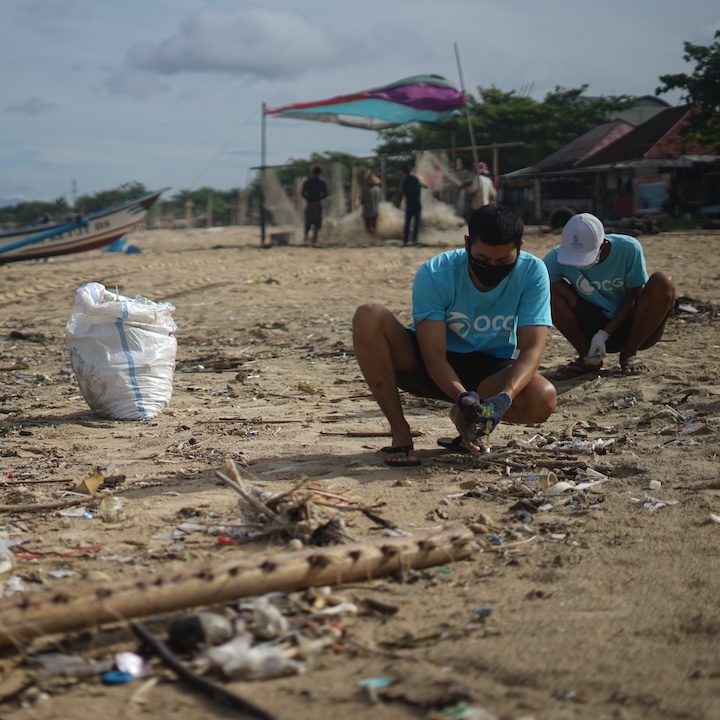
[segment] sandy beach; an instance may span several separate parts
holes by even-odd
[[[713,251],[720,233],[664,233],[640,236],[649,269],[672,273],[680,299],[661,342],[641,355],[652,370],[639,378],[621,375],[614,355],[600,374],[558,384],[558,409],[544,425],[501,425],[492,436],[495,461],[445,452],[435,440],[453,434],[446,403],[403,396],[422,467],[387,468],[379,451],[389,441],[387,424],[367,390],[354,357],[350,329],[353,312],[362,302],[381,302],[409,325],[411,280],[422,261],[462,243],[463,230],[429,226],[418,247],[403,248],[397,241],[368,242],[357,219],[343,236],[329,234],[320,247],[260,246],[257,227],[137,231],[128,236],[140,254],[92,252],[0,267],[0,535],[14,542],[15,564],[0,576],[0,605],[37,593],[73,593],[95,586],[283,552],[301,547],[281,533],[233,536],[233,526],[257,515],[218,475],[232,462],[248,483],[272,494],[290,492],[304,481],[320,520],[335,520],[343,542],[376,543],[389,534],[422,535],[446,529],[472,529],[474,549],[466,559],[274,598],[299,634],[313,632],[321,647],[301,658],[304,672],[266,680],[229,679],[213,670],[209,677],[278,718],[433,718],[710,720],[720,717],[720,481],[717,456],[720,425],[720,261]],[[146,422],[101,419],[89,409],[71,369],[63,337],[77,287],[92,280],[126,296],[173,303],[178,345],[172,398],[165,412]],[[74,655],[89,663],[139,648],[127,622],[118,622],[47,635],[0,651],[0,718],[8,720],[147,716],[180,720],[237,717],[238,713],[193,690],[152,660],[153,684],[144,678],[119,686],[104,685],[99,674],[82,678],[40,677],[26,658],[46,651]],[[69,508],[33,509],[32,505],[59,501],[97,471],[114,481],[98,492],[122,498],[125,521],[104,523],[95,498]],[[553,328],[541,366],[548,371],[574,358],[571,346]],[[559,239],[528,228],[523,249],[542,257]],[[231,619],[244,615],[242,603],[188,608],[218,611]],[[174,612],[144,619],[162,639]],[[589,485],[549,494],[553,481]],[[381,687],[369,692],[358,681],[381,677]]]

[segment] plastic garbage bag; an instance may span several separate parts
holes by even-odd
[[[168,302],[157,303],[143,297],[129,298],[107,291],[102,284],[93,282],[81,286],[75,293],[75,306],[67,322],[65,336],[72,368],[86,402],[98,416],[122,420],[147,420],[159,414],[168,404],[171,398],[177,343],[175,335],[177,327],[173,319],[175,307]]]

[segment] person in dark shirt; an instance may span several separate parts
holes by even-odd
[[[410,226],[413,225],[412,238],[412,244],[417,244],[417,240],[421,221],[421,184],[419,179],[412,173],[409,165],[404,165],[402,169],[405,176],[402,181],[400,191],[401,196],[405,201],[405,217],[403,233],[403,246],[407,245],[410,239]]]
[[[322,217],[323,211],[322,204],[322,200],[327,197],[327,187],[325,181],[320,177],[321,173],[320,165],[312,168],[312,175],[303,183],[302,190],[302,196],[306,199],[305,219],[304,242],[307,243],[311,227],[313,231],[310,244],[315,244],[318,233],[322,225]]]

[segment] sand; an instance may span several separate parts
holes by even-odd
[[[333,602],[353,602],[360,612],[340,614],[338,638],[299,675],[263,681],[223,681],[227,687],[281,718],[429,718],[462,701],[497,718],[652,718],[720,718],[720,523],[720,480],[717,469],[720,389],[717,233],[642,235],[649,271],[668,270],[676,281],[683,309],[673,312],[661,343],[642,354],[652,371],[643,377],[622,377],[614,355],[601,375],[559,384],[559,407],[545,424],[530,427],[502,424],[493,435],[494,449],[516,450],[510,469],[444,452],[435,439],[453,434],[446,404],[404,396],[422,467],[388,468],[378,450],[389,441],[386,423],[368,393],[353,355],[350,327],[353,310],[364,301],[382,302],[408,324],[412,276],[422,261],[462,242],[462,230],[427,230],[419,247],[403,248],[396,242],[367,243],[357,218],[352,243],[329,240],[321,247],[288,246],[260,248],[258,228],[137,231],[129,237],[141,254],[91,252],[42,262],[0,266],[0,537],[23,541],[16,554],[39,554],[0,576],[0,602],[42,590],[71,591],[86,585],[286,551],[280,538],[224,545],[201,527],[237,521],[247,510],[217,476],[230,458],[269,492],[286,492],[303,478],[346,502],[371,506],[385,519],[409,534],[472,526],[478,533],[472,557],[430,569],[333,588]],[[173,397],[165,412],[146,422],[106,420],[93,415],[78,388],[62,338],[77,287],[92,280],[121,293],[175,304],[178,345]],[[238,715],[179,685],[170,673],[136,697],[143,680],[110,688],[97,678],[33,680],[21,652],[5,648],[0,659],[0,717],[49,719],[139,716],[197,720]],[[126,476],[114,493],[124,500],[125,522],[105,524],[91,504],[92,517],[65,517],[55,510],[17,512],[5,506],[53,501],[99,468],[105,476]],[[124,621],[41,638],[21,647],[26,655],[49,649],[96,661],[137,646]],[[535,511],[539,480],[558,456],[577,458],[609,479],[553,510]],[[383,529],[359,511],[330,509],[342,516],[349,537],[361,542],[381,539]],[[541,367],[546,371],[574,358],[569,344],[553,329]],[[517,451],[522,443],[572,443],[573,435],[598,451]],[[529,228],[524,249],[541,257],[558,239]],[[373,702],[357,683],[370,676],[393,681]],[[396,607],[392,616],[369,609],[367,598]],[[189,516],[200,528],[168,538]],[[555,474],[574,481],[577,467],[559,464]],[[167,617],[146,622],[161,637]],[[668,404],[692,422],[683,422],[667,409]],[[51,553],[81,548],[76,556]]]

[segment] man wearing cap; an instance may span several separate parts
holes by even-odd
[[[634,237],[620,234],[606,234],[602,222],[591,213],[581,213],[571,217],[562,230],[562,242],[544,256],[551,283],[551,302],[553,323],[578,352],[577,359],[558,369],[551,377],[556,380],[564,380],[599,371],[606,353],[619,353],[620,370],[628,376],[647,372],[648,368],[636,353],[657,343],[662,336],[667,318],[675,303],[675,288],[671,277],[659,271],[648,277],[642,246]]]

